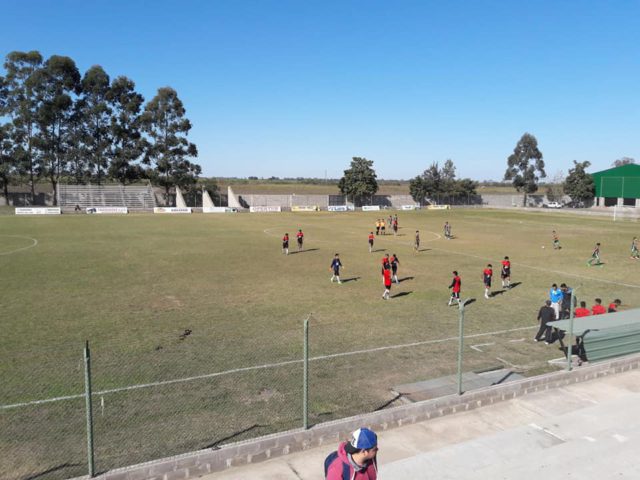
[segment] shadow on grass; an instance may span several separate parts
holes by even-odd
[[[399,281],[399,283],[401,283],[405,281],[413,280],[415,278],[412,276],[407,276],[409,277],[405,277],[398,279]]]
[[[65,463],[48,469],[39,473],[29,476],[24,478],[24,480],[34,480],[54,472],[65,469],[65,468],[78,467],[82,466],[82,464],[70,463]],[[103,471],[99,473],[104,473]]]
[[[409,295],[414,292],[410,291],[406,291],[408,292],[400,292],[394,295],[391,295],[391,298],[397,298]]]
[[[510,285],[510,289],[513,289],[517,287],[523,283],[521,282],[515,282]]]
[[[477,301],[476,300],[475,298],[469,298],[471,299],[467,299],[464,303],[464,306],[470,305],[471,304]]]
[[[384,252],[388,249],[382,248],[377,248],[379,249],[372,250],[371,253]]]
[[[314,248],[310,249],[307,249],[299,251],[290,251],[289,255],[311,252],[319,250],[319,248]]]
[[[342,280],[342,283],[345,283],[353,281],[357,281],[362,277],[349,277],[351,278],[346,278]]]
[[[424,249],[419,249],[418,252],[424,252],[429,251],[432,249],[426,248],[422,248]]]

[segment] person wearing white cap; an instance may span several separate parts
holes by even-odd
[[[376,457],[378,449],[377,442],[377,435],[372,430],[365,428],[360,428],[353,432],[351,440],[340,444],[337,451],[333,452],[326,457],[324,467],[326,480],[377,480],[377,464]]]

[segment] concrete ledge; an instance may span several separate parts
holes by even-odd
[[[570,372],[561,371],[467,392],[460,396],[455,395],[404,405],[390,409],[320,424],[308,430],[298,429],[282,432],[224,446],[216,450],[203,450],[111,471],[96,477],[102,480],[167,480],[196,478],[204,474],[219,471],[238,466],[264,461],[271,458],[328,444],[333,446],[341,439],[348,438],[351,432],[359,427],[364,426],[380,431],[473,409],[538,392],[596,379],[640,368],[640,354],[577,368]]]

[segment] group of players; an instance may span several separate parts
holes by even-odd
[[[386,227],[388,223],[389,230],[393,230],[394,235],[397,235],[398,229],[398,218],[397,214],[395,215],[391,216],[390,214],[386,222],[384,218],[377,219],[375,223],[375,229],[376,235],[386,235]],[[373,232],[370,233],[373,234]]]
[[[388,253],[383,257],[381,271],[384,288],[383,299],[388,300],[390,296],[391,285],[399,282],[397,275],[399,259],[395,253],[390,257]],[[398,218],[397,214],[386,219],[377,219],[375,225],[375,236],[373,230],[368,234],[368,244],[369,252],[372,253],[376,235],[384,235],[387,221],[396,235],[398,230]],[[451,293],[448,305],[460,304],[460,296],[462,284],[462,280],[457,271],[452,271],[453,277],[449,288]],[[484,299],[490,299],[493,295],[492,290],[493,266],[489,262],[482,272],[482,279],[484,287]],[[508,255],[501,262],[501,269],[500,273],[503,289],[511,289],[511,265]],[[333,257],[330,267],[332,272],[331,281],[341,284],[340,271],[343,267],[338,252]],[[602,266],[600,255],[601,243],[597,242],[590,258],[587,262],[587,266]],[[640,260],[640,253],[638,247],[638,239],[634,236],[631,246],[631,259]],[[285,233],[282,239],[282,254],[289,255],[289,234]],[[296,234],[298,251],[302,251],[304,246],[304,234],[300,228]],[[552,244],[554,249],[562,249],[557,232],[552,230]],[[445,239],[449,240],[453,238],[451,231],[451,226],[447,220],[443,228]],[[414,249],[417,253],[420,248],[420,232],[416,230],[414,240]]]
[[[289,252],[289,234],[285,233],[282,239],[282,253],[288,256]],[[296,234],[297,245],[298,247],[298,251],[302,251],[303,249],[304,238],[304,234],[300,228]]]
[[[462,281],[457,271],[452,271],[453,277],[451,283],[448,288],[451,289],[451,295],[448,303],[449,307],[455,303],[459,306],[460,302],[460,296]],[[493,295],[491,290],[493,274],[493,266],[489,262],[482,272],[482,279],[484,287],[484,295],[485,299],[490,299]],[[503,289],[511,289],[511,263],[509,257],[505,256],[501,263],[501,280]]]

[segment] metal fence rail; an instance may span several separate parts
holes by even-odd
[[[7,480],[57,479],[96,474],[115,468],[200,449],[216,448],[227,443],[314,424],[398,405],[402,395],[391,391],[388,387],[456,373],[460,338],[456,336],[389,345],[365,346],[348,351],[328,351],[326,341],[332,335],[332,326],[306,321],[289,346],[290,351],[281,358],[270,358],[262,351],[259,339],[255,340],[253,352],[233,369],[209,370],[217,364],[229,366],[234,362],[207,362],[207,355],[215,357],[215,351],[204,352],[199,360],[201,371],[191,371],[193,363],[170,351],[159,359],[151,356],[145,362],[123,355],[113,355],[114,346],[107,344],[91,346],[80,343],[46,348],[30,353],[38,358],[42,370],[23,375],[17,362],[3,368],[7,380],[0,395],[0,469]],[[487,368],[486,359],[468,349],[464,359],[466,370]],[[502,333],[487,332],[466,337],[470,339]],[[429,358],[448,359],[434,364]],[[117,384],[123,378],[129,379],[128,385]],[[374,372],[368,375],[357,375],[353,372]],[[511,330],[518,334],[529,327]]]

